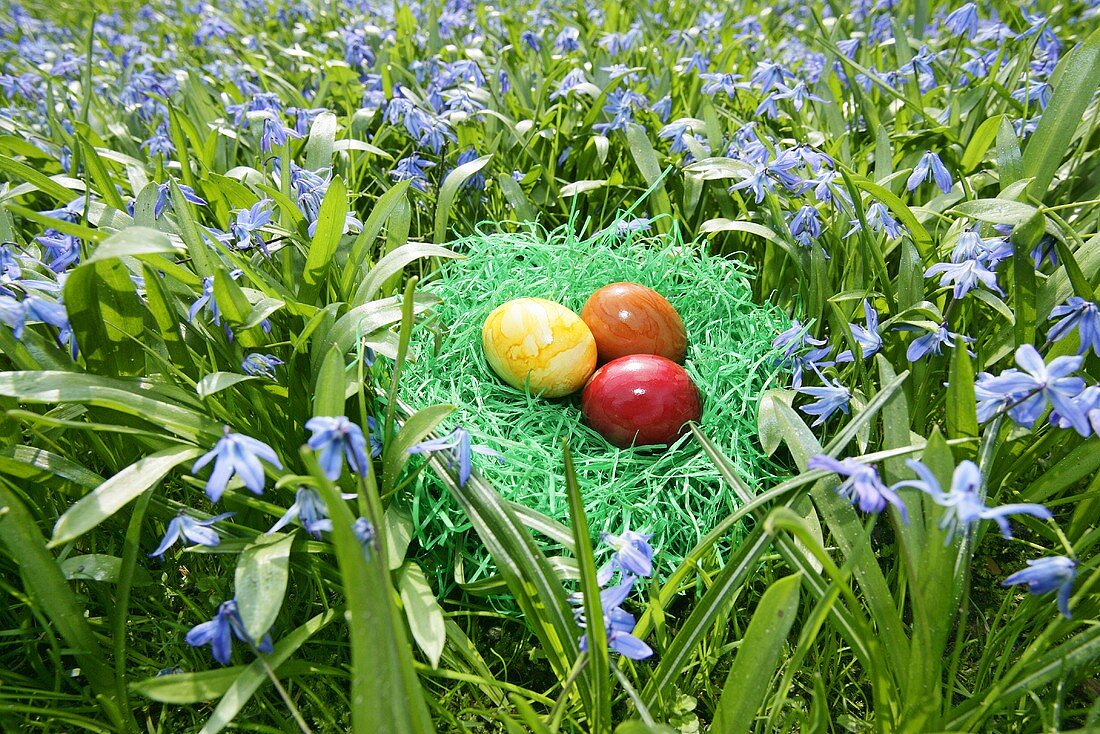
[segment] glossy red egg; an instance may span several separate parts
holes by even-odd
[[[582,395],[582,410],[586,423],[597,431],[611,444],[623,447],[672,443],[682,434],[688,421],[698,421],[701,415],[701,400],[697,388],[684,368],[669,359],[657,355],[639,354],[618,358],[597,369],[584,388]]]
[[[683,320],[670,302],[653,289],[634,283],[620,282],[601,287],[587,300],[580,315],[595,337],[600,362],[606,362],[632,354],[656,354],[676,362],[683,362],[687,341]]]

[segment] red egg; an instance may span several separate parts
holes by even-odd
[[[686,332],[682,319],[673,306],[655,290],[635,283],[621,282],[601,287],[586,301],[580,316],[592,332],[596,342],[600,361],[609,361],[632,354],[656,354],[676,362],[683,361],[686,350]]]
[[[664,357],[645,354],[618,358],[597,369],[584,388],[582,395],[582,410],[586,423],[597,431],[611,444],[622,447],[673,443],[684,431],[685,422],[700,420],[701,402],[698,390],[683,367]]]

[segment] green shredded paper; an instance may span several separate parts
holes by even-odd
[[[756,443],[756,413],[760,395],[779,370],[772,341],[790,322],[778,309],[753,303],[749,285],[750,269],[733,259],[707,254],[705,243],[684,243],[674,224],[670,234],[650,235],[619,225],[582,240],[567,225],[550,233],[533,224],[518,232],[480,231],[451,245],[464,258],[445,261],[427,290],[443,299],[430,320],[414,329],[412,354],[401,381],[416,409],[443,403],[457,405],[456,422],[468,430],[474,442],[501,452],[504,461],[474,454],[475,465],[502,496],[568,524],[568,510],[563,470],[563,438],[569,441],[592,534],[627,530],[652,533],[657,576],[667,575],[717,522],[739,506],[736,497],[689,433],[668,450],[649,448],[617,449],[582,422],[579,392],[561,399],[543,399],[509,386],[492,373],[482,350],[481,329],[489,312],[511,298],[538,297],[554,300],[579,313],[587,298],[601,286],[622,280],[643,284],[661,293],[679,311],[688,333],[686,368],[703,396],[701,431],[723,450],[749,485],[769,483],[774,467]],[[420,545],[440,558],[438,573],[441,584],[474,582],[493,575],[492,561],[440,480],[426,473],[413,491],[411,511]],[[735,544],[740,536],[735,530],[728,540]]]

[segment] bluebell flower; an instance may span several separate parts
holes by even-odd
[[[34,294],[29,294],[21,302],[10,296],[0,295],[0,321],[12,328],[13,336],[17,341],[22,339],[27,321],[38,321],[55,327],[64,332],[71,331],[66,309],[62,304],[46,299]]]
[[[202,520],[195,519],[181,510],[169,523],[162,541],[148,557],[160,557],[182,537],[194,544],[213,547],[220,545],[220,538],[218,534],[211,526],[215,523],[232,516],[233,512],[224,513]]]
[[[792,237],[804,247],[810,247],[815,239],[820,236],[822,229],[820,215],[816,207],[809,205],[804,205],[796,212],[790,215],[789,226]]]
[[[793,74],[782,66],[768,60],[764,60],[757,63],[756,69],[751,77],[751,81],[758,86],[762,93],[766,93],[774,87],[781,85],[789,78],[793,78]]]
[[[1085,416],[1092,431],[1092,434],[1100,436],[1100,385],[1094,385],[1086,388],[1073,398],[1073,403]],[[1051,424],[1063,429],[1072,427],[1072,423],[1055,409],[1050,413],[1049,420]]]
[[[864,512],[876,514],[881,513],[888,504],[896,507],[904,523],[908,522],[907,512],[904,502],[891,488],[885,485],[874,467],[848,458],[840,460],[821,454],[810,457],[807,463],[808,469],[820,469],[832,472],[846,478],[836,488],[836,492]]]
[[[920,158],[907,181],[908,190],[913,191],[923,182],[927,180],[933,180],[943,193],[948,193],[953,186],[953,179],[937,154],[931,151],[927,151]]]
[[[838,410],[845,414],[849,414],[849,407],[851,396],[849,389],[835,380],[831,381],[822,378],[826,385],[819,387],[799,387],[796,391],[817,398],[815,402],[805,405],[800,409],[806,414],[819,416],[810,426],[815,427],[823,423]]]
[[[774,94],[774,99],[787,99],[791,100],[792,105],[796,111],[801,110],[806,101],[825,101],[821,98],[812,94],[804,81],[800,81],[790,87],[782,84],[777,85],[780,91]]]
[[[10,295],[14,293],[3,286],[20,281],[22,278],[22,271],[21,256],[16,255],[12,250],[10,246],[6,244],[0,244],[0,292],[4,292]]]
[[[951,255],[952,262],[959,263],[968,260],[978,260],[990,269],[994,269],[1002,262],[1012,257],[1014,249],[1005,237],[982,238],[975,229],[969,229],[961,233]]]
[[[982,476],[976,464],[966,459],[954,469],[950,489],[945,492],[931,471],[920,461],[910,459],[905,462],[919,477],[915,480],[904,480],[892,486],[895,491],[902,487],[912,487],[923,491],[945,510],[939,527],[947,532],[945,542],[950,542],[956,532],[969,530],[972,525],[980,520],[992,520],[996,522],[1005,538],[1009,540],[1012,536],[1008,515],[1027,514],[1043,520],[1051,519],[1052,513],[1041,505],[1032,503],[1009,504],[996,507],[988,507],[981,496]]]
[[[710,95],[714,95],[720,92],[724,93],[731,99],[735,98],[737,91],[742,90],[749,89],[750,85],[740,81],[742,78],[740,74],[726,73],[702,73],[698,76],[705,82],[702,87],[701,91],[705,94]]]
[[[159,218],[170,202],[170,183],[158,184],[157,191],[157,199],[154,205],[154,218]],[[206,206],[207,202],[196,194],[192,188],[184,184],[177,184],[178,187],[185,201],[201,206]]]
[[[801,387],[805,370],[809,369],[817,370],[832,364],[821,361],[832,351],[826,340],[814,339],[808,335],[808,328],[795,319],[790,328],[778,335],[772,342],[773,348],[784,350],[777,363],[792,369],[792,385],[796,388]],[[806,347],[817,347],[806,351]]]
[[[953,295],[954,299],[960,299],[979,284],[984,285],[987,289],[1003,296],[1003,292],[998,286],[995,273],[979,260],[970,259],[955,263],[936,263],[925,271],[925,277],[930,277],[942,273],[939,283],[941,287],[953,284]]]
[[[1049,402],[1058,412],[1082,436],[1089,435],[1090,428],[1088,418],[1075,401],[1085,387],[1084,379],[1070,376],[1081,368],[1083,356],[1067,356],[1055,358],[1048,366],[1033,345],[1023,344],[1017,350],[1015,356],[1017,364],[1025,371],[1010,369],[995,377],[987,373],[981,373],[975,385],[980,420],[985,420],[997,412],[1006,409],[1013,421],[1030,429],[1045,410]]]
[[[743,189],[749,189],[755,194],[755,203],[762,203],[767,193],[773,192],[775,187],[775,181],[769,174],[769,168],[765,165],[757,165],[752,174],[741,181],[729,187],[729,191],[731,192]]]
[[[295,139],[303,137],[296,129],[286,126],[282,120],[272,115],[263,117],[260,145],[263,152],[269,152],[275,147],[285,145],[289,139]]]
[[[554,100],[567,96],[582,85],[589,84],[583,68],[577,67],[568,72],[557,84],[554,91],[549,96],[550,100]]]
[[[898,239],[904,232],[903,228],[893,216],[887,206],[881,202],[875,201],[868,206],[864,217],[873,232],[883,232],[891,239]],[[862,230],[862,224],[857,217],[850,220],[851,228],[844,236],[847,237]]]
[[[365,517],[359,517],[353,523],[352,530],[356,538],[362,547],[365,556],[369,559],[371,555],[378,547],[377,538],[377,534],[372,524]]]
[[[44,249],[43,256],[51,270],[58,273],[66,271],[69,267],[80,260],[81,254],[80,240],[74,236],[65,234],[56,230],[50,229],[40,236],[36,237],[35,241],[42,245]]]
[[[1079,296],[1072,296],[1051,311],[1050,320],[1062,319],[1049,330],[1048,341],[1053,342],[1062,340],[1076,328],[1080,341],[1077,354],[1083,354],[1091,348],[1097,356],[1100,356],[1100,306]]]
[[[634,578],[628,578],[614,586],[600,592],[600,601],[609,648],[628,658],[637,660],[649,657],[653,654],[652,649],[643,641],[632,634],[636,624],[635,617],[621,608],[632,590],[634,582]],[[583,611],[583,599],[575,594],[570,601],[579,607],[573,612],[579,627],[585,628],[588,624]],[[587,634],[582,634],[579,643],[579,649],[583,652],[588,650]]]
[[[209,644],[214,659],[224,665],[228,665],[231,657],[233,637],[252,645],[254,641],[245,629],[235,600],[229,600],[220,605],[217,613],[213,619],[195,626],[187,634],[185,639],[188,645],[199,647]],[[254,646],[261,652],[270,653],[273,649],[270,636],[265,634],[262,640]]]
[[[878,312],[865,300],[863,304],[866,322],[866,327],[852,323],[848,324],[854,339],[859,344],[863,359],[869,358],[880,351],[883,345],[882,337],[878,334],[879,322]],[[836,357],[836,363],[852,362],[855,358],[852,350],[845,350]]]
[[[417,444],[409,449],[409,453],[420,454],[442,451],[446,452],[446,462],[453,468],[457,468],[459,481],[459,486],[464,486],[472,473],[471,457],[473,453],[492,456],[504,460],[500,453],[488,447],[472,444],[469,432],[460,427],[456,427],[448,435],[441,438],[427,440]]]
[[[325,504],[316,489],[303,486],[296,491],[295,501],[284,514],[265,534],[272,534],[279,531],[294,520],[298,520],[303,529],[320,540],[322,532],[331,532],[333,526]],[[343,499],[353,499],[356,494],[343,494]]]
[[[957,334],[948,330],[946,322],[943,322],[935,329],[913,340],[906,351],[906,357],[909,362],[916,362],[930,354],[941,355],[944,346],[954,347],[957,339],[961,339],[966,343],[974,342],[973,338]]]
[[[217,502],[225,491],[230,478],[235,475],[241,479],[248,490],[258,495],[263,492],[265,480],[261,459],[281,471],[282,466],[275,452],[270,446],[263,442],[245,435],[234,433],[226,426],[224,434],[211,450],[198,459],[192,468],[191,473],[196,473],[214,459],[214,468],[206,484],[205,491],[211,502]]]
[[[663,127],[658,133],[658,138],[673,140],[669,152],[674,153],[682,152],[689,149],[689,142],[702,146],[703,144],[696,140],[694,135],[698,122],[689,118],[681,118]]]
[[[953,36],[973,39],[979,28],[979,21],[977,7],[974,2],[968,2],[950,13],[944,21],[944,25]]]
[[[349,211],[345,213],[345,218],[343,228],[341,234],[357,233],[362,231],[363,227],[363,222],[355,216],[354,212]],[[307,234],[311,237],[315,237],[318,224],[318,220],[314,219],[307,227]]]
[[[1002,586],[1026,584],[1031,595],[1042,595],[1058,589],[1057,602],[1061,614],[1067,619],[1072,619],[1069,603],[1073,583],[1075,579],[1077,563],[1066,556],[1052,556],[1027,561],[1028,568],[1018,571],[1008,577],[1002,582]]]
[[[271,379],[276,379],[275,367],[284,364],[284,361],[272,355],[266,355],[258,353],[249,353],[242,362],[241,367],[242,371],[247,374],[253,376],[262,376]]]
[[[612,558],[599,569],[596,581],[602,586],[610,582],[615,571],[620,570],[624,577],[649,577],[652,573],[653,548],[647,543],[653,534],[642,534],[626,529],[621,535],[606,533],[601,534],[601,539],[615,550]]]
[[[411,180],[411,187],[422,192],[426,192],[429,186],[426,176],[426,169],[435,167],[435,163],[424,159],[415,153],[407,157],[398,160],[390,175],[395,181]]]
[[[264,198],[249,208],[240,210],[237,214],[234,222],[230,227],[230,231],[237,240],[236,245],[237,249],[246,250],[255,245],[259,246],[266,256],[268,254],[266,244],[259,232],[261,228],[269,224],[272,218],[272,210],[268,207],[272,203],[272,199]]]
[[[43,216],[58,219],[72,223],[78,223],[83,218],[85,209],[87,205],[87,198],[83,195],[67,203],[62,207],[57,209],[45,210],[39,213]]]
[[[360,427],[344,416],[332,417],[313,417],[305,423],[305,427],[314,433],[306,444],[313,450],[319,452],[318,461],[326,476],[334,481],[341,477],[345,457],[352,472],[361,476],[366,476],[368,467],[367,442]]]
[[[571,26],[565,26],[557,35],[554,42],[554,49],[559,53],[567,53],[578,50],[580,46],[579,41],[579,30]]]
[[[167,158],[173,155],[176,148],[166,130],[163,126],[157,129],[155,134],[141,143],[140,147],[146,151],[149,156],[162,156]]]
[[[529,29],[525,29],[521,34],[521,42],[534,51],[537,52],[541,50],[541,39],[535,32]]]

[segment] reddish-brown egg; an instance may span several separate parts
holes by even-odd
[[[623,447],[673,443],[683,433],[685,422],[700,420],[702,404],[698,390],[683,367],[664,357],[646,354],[621,357],[597,369],[584,388],[582,395],[582,410],[586,423],[597,431],[611,444]]]
[[[602,287],[589,298],[582,309],[581,318],[587,324],[595,339],[600,361],[606,362],[632,354],[655,354],[677,362],[683,361],[686,351],[686,332],[682,319],[673,306],[655,290],[635,283],[619,282]]]

